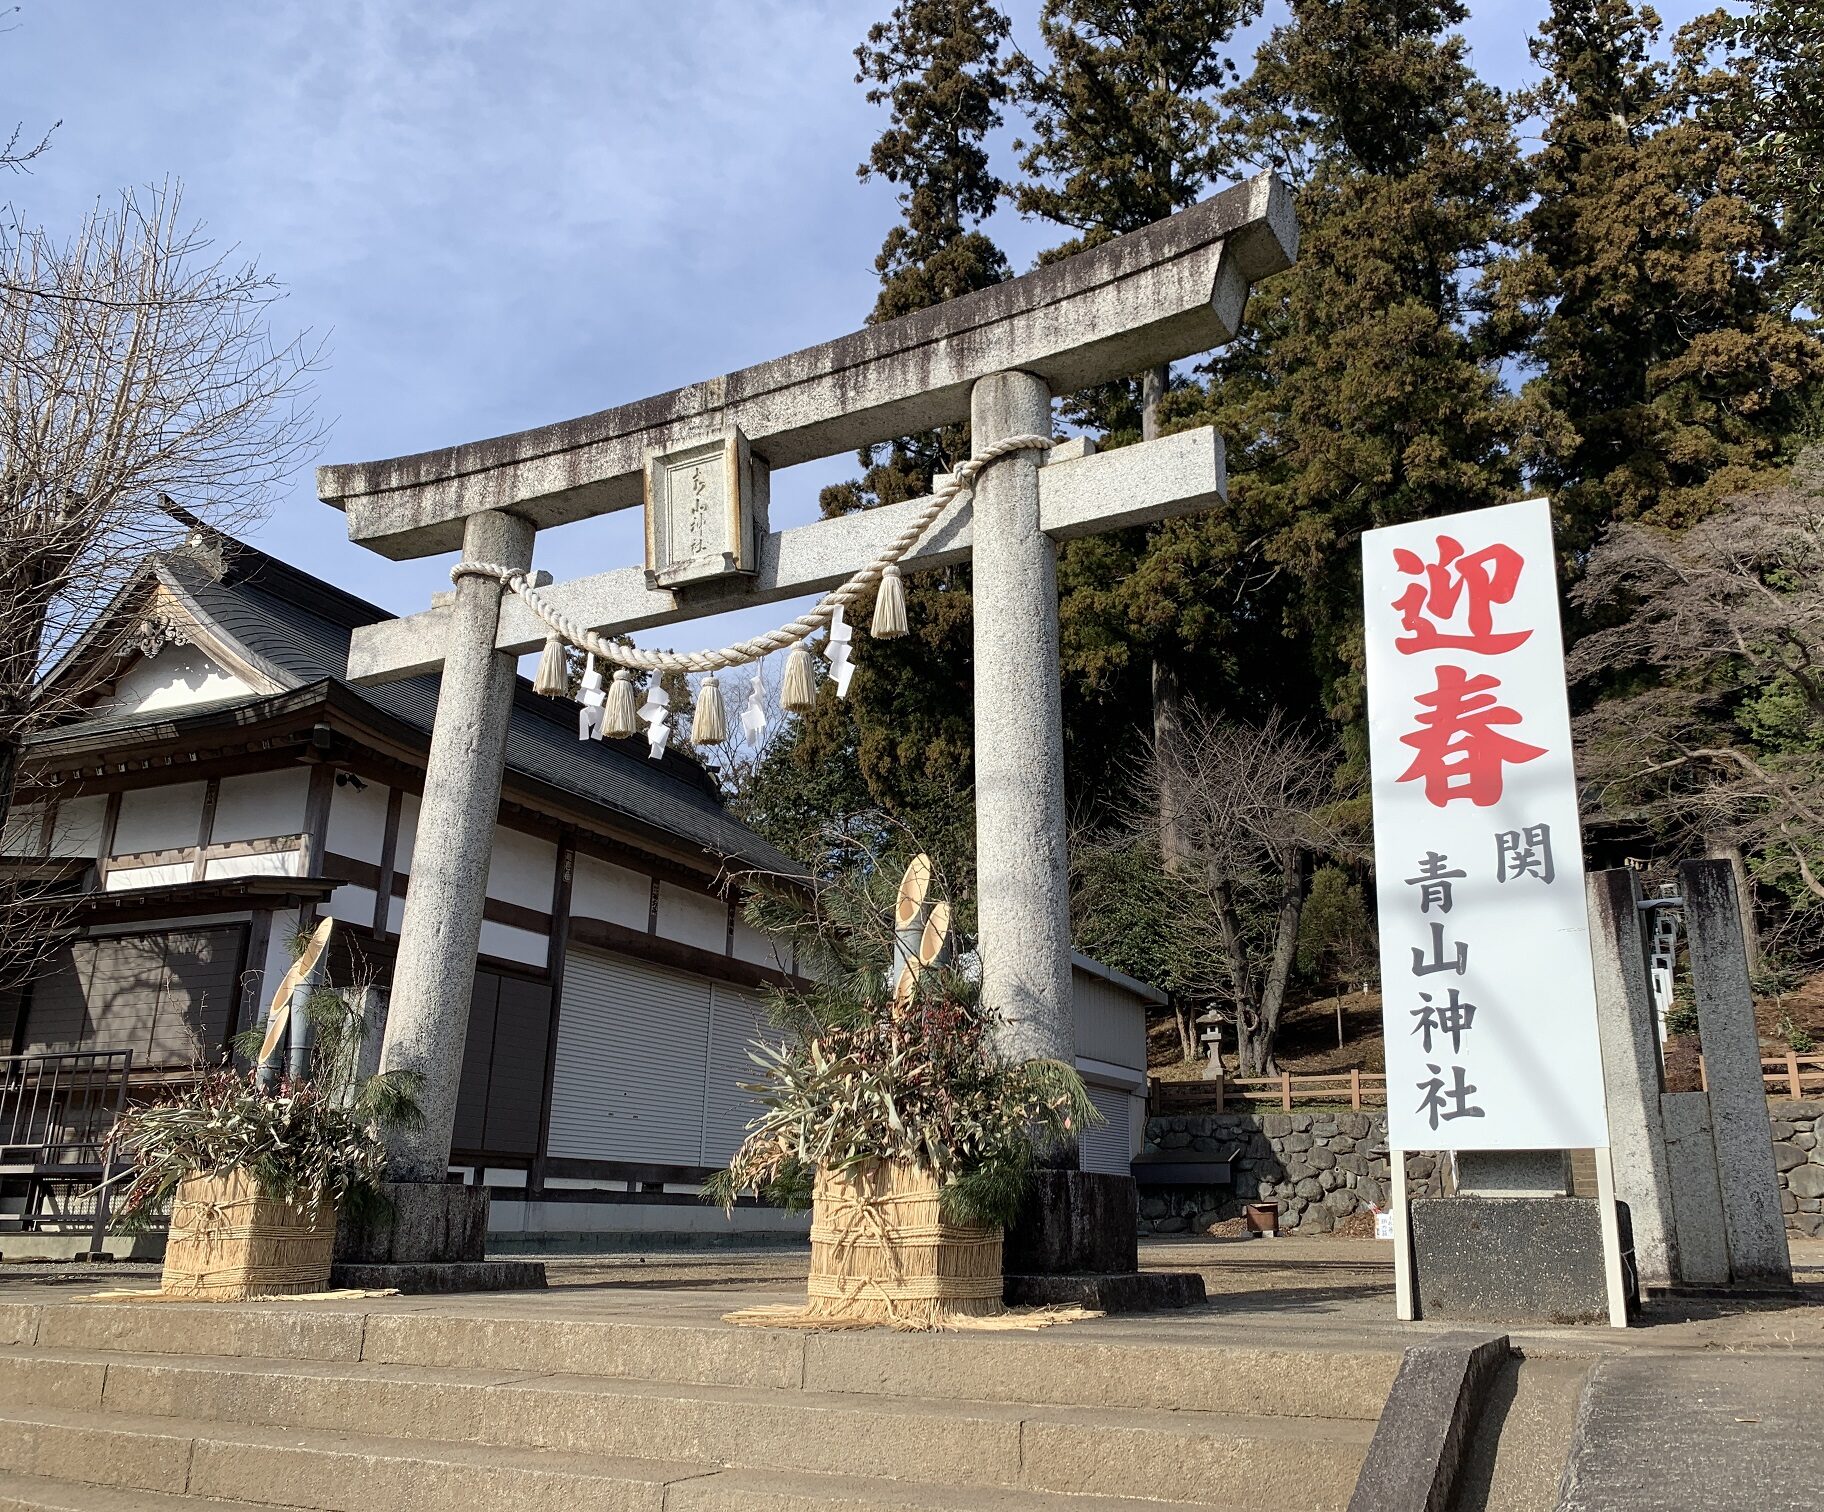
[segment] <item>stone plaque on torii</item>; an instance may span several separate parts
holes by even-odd
[[[774,533],[764,526],[770,471],[968,419],[975,453],[1006,437],[1052,434],[1052,397],[1219,348],[1235,337],[1252,283],[1291,265],[1297,244],[1289,190],[1265,174],[1153,225],[984,290],[789,356],[576,420],[393,460],[319,468],[318,494],[346,512],[350,539],[397,560],[461,549],[466,560],[530,569],[537,529],[647,503],[646,562],[543,588],[542,597],[574,623],[603,634],[623,633],[821,592],[844,582],[906,528],[925,500],[885,506]],[[1097,455],[1081,441],[1000,458],[940,514],[898,564],[907,572],[972,561],[974,572],[975,743],[979,936],[985,1000],[1005,1018],[1010,1052],[1074,1062],[1055,542],[1217,507],[1226,495],[1222,439],[1207,427]],[[428,611],[355,630],[349,658],[350,680],[371,684],[441,670],[442,679],[381,1063],[422,1073],[425,1123],[393,1140],[390,1172],[401,1182],[445,1180],[517,657],[546,643],[548,626],[494,580],[466,575]]]

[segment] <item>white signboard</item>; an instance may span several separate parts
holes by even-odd
[[[1586,911],[1584,877],[1549,508],[1539,499],[1367,532],[1363,541],[1367,675],[1390,1143],[1400,1149],[1565,1149],[1603,1147],[1608,1143]]]

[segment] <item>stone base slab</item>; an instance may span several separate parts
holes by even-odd
[[[1079,1306],[1109,1313],[1131,1313],[1200,1306],[1207,1300],[1203,1278],[1196,1272],[1134,1272],[1107,1274],[1007,1274],[1004,1279],[1004,1301],[1011,1306]]]
[[[1460,1196],[1412,1201],[1411,1216],[1415,1295],[1419,1316],[1427,1320],[1524,1323],[1603,1323],[1609,1319],[1598,1202],[1588,1197],[1498,1198]],[[1622,1209],[1624,1256],[1630,1248],[1625,1205]]]
[[[391,1265],[471,1263],[484,1261],[488,1236],[489,1194],[484,1187],[453,1183],[386,1183],[381,1184],[387,1207],[360,1220],[344,1213],[338,1228],[333,1259],[339,1264]]]
[[[1019,1221],[1005,1231],[1004,1266],[1007,1274],[1029,1276],[1083,1273],[1104,1275],[1136,1273],[1138,1266],[1138,1209],[1135,1183],[1131,1177],[1071,1170],[1039,1170],[1034,1193]]]
[[[331,1288],[374,1291],[394,1289],[407,1294],[425,1294],[542,1289],[548,1284],[543,1262],[515,1259],[456,1262],[425,1262],[397,1264],[336,1263],[331,1269]]]

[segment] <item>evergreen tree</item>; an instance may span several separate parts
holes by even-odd
[[[1038,19],[1048,61],[1018,58],[1015,75],[1030,122],[1029,138],[1016,144],[1027,179],[1014,192],[1016,207],[1077,233],[1040,260],[1059,258],[1151,224],[1193,204],[1233,168],[1232,149],[1218,94],[1236,75],[1223,50],[1237,27],[1259,13],[1259,0],[1048,0]],[[1201,578],[1199,567],[1214,562],[1220,575],[1235,552],[1231,525],[1218,515],[1070,543],[1060,555],[1062,652],[1072,706],[1070,768],[1080,808],[1104,820],[1131,774],[1134,727],[1148,728],[1156,745],[1181,739],[1185,693],[1226,704],[1218,687],[1229,668],[1208,654],[1224,625],[1222,587]],[[1159,435],[1159,411],[1170,377],[1164,368],[1064,398],[1065,417],[1095,433],[1105,448]],[[1166,850],[1176,860],[1175,829],[1165,826]]]
[[[872,26],[856,55],[870,102],[887,106],[891,121],[858,171],[863,181],[878,177],[897,186],[902,220],[888,232],[876,262],[882,287],[869,323],[885,321],[999,282],[1009,275],[1007,259],[979,227],[1005,193],[984,146],[1008,97],[1003,57],[1009,22],[990,0],[899,0],[888,19]],[[858,635],[857,671],[848,701],[838,701],[830,685],[772,761],[792,764],[818,787],[823,802],[851,813],[877,806],[905,823],[967,893],[973,875],[971,602],[969,571],[959,568],[907,578],[910,636],[885,642]],[[955,425],[860,452],[861,478],[825,489],[819,502],[826,517],[929,494],[936,474],[968,455],[966,427]],[[769,804],[789,812],[778,773],[768,773]],[[849,773],[849,781],[832,786],[829,773]]]
[[[1292,0],[1291,17],[1261,44],[1252,76],[1231,95],[1248,158],[1285,176],[1297,191],[1301,241],[1298,263],[1254,292],[1248,332],[1213,361],[1208,389],[1169,396],[1168,416],[1190,423],[1214,423],[1228,441],[1234,537],[1255,554],[1233,574],[1232,636],[1266,664],[1266,690],[1298,676],[1287,642],[1303,654],[1329,715],[1352,726],[1351,749],[1360,753],[1361,682],[1359,538],[1366,529],[1494,503],[1511,496],[1518,477],[1510,449],[1517,421],[1497,371],[1511,338],[1484,306],[1482,272],[1507,235],[1520,189],[1518,154],[1502,98],[1471,71],[1457,27],[1468,13],[1459,0]]]
[[[1816,317],[1824,312],[1824,95],[1824,25],[1815,0],[1756,0],[1740,18],[1720,11],[1691,24],[1685,35],[1695,49],[1718,41],[1737,51],[1731,70],[1733,86],[1724,107],[1739,137],[1747,165],[1749,191],[1761,213],[1778,226],[1782,252],[1781,296],[1785,307],[1804,306]]]
[[[1572,546],[1584,547],[1613,518],[1689,524],[1720,494],[1747,486],[1779,456],[1808,382],[1824,371],[1824,351],[1779,306],[1779,225],[1749,198],[1749,170],[1731,118],[1739,77],[1704,61],[1709,25],[1686,33],[1672,61],[1656,56],[1659,27],[1653,12],[1628,0],[1556,0],[1531,49],[1545,76],[1521,98],[1523,108],[1544,118],[1544,145],[1526,166],[1534,202],[1520,222],[1519,250],[1501,276],[1505,306],[1530,338],[1528,356],[1540,372],[1527,386],[1536,479],[1552,493]]]

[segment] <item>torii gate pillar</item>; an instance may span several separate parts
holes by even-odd
[[[1074,1043],[1055,545],[1040,527],[1038,457],[1026,452],[1003,460],[983,474],[977,486],[974,510],[974,703],[978,913],[984,1001],[994,1005],[1006,1025],[1005,1048],[1016,1059],[1054,1058],[1073,1063]],[[1043,379],[1021,372],[1002,372],[977,381],[971,393],[973,451],[1011,435],[1051,433],[1051,391]]]

